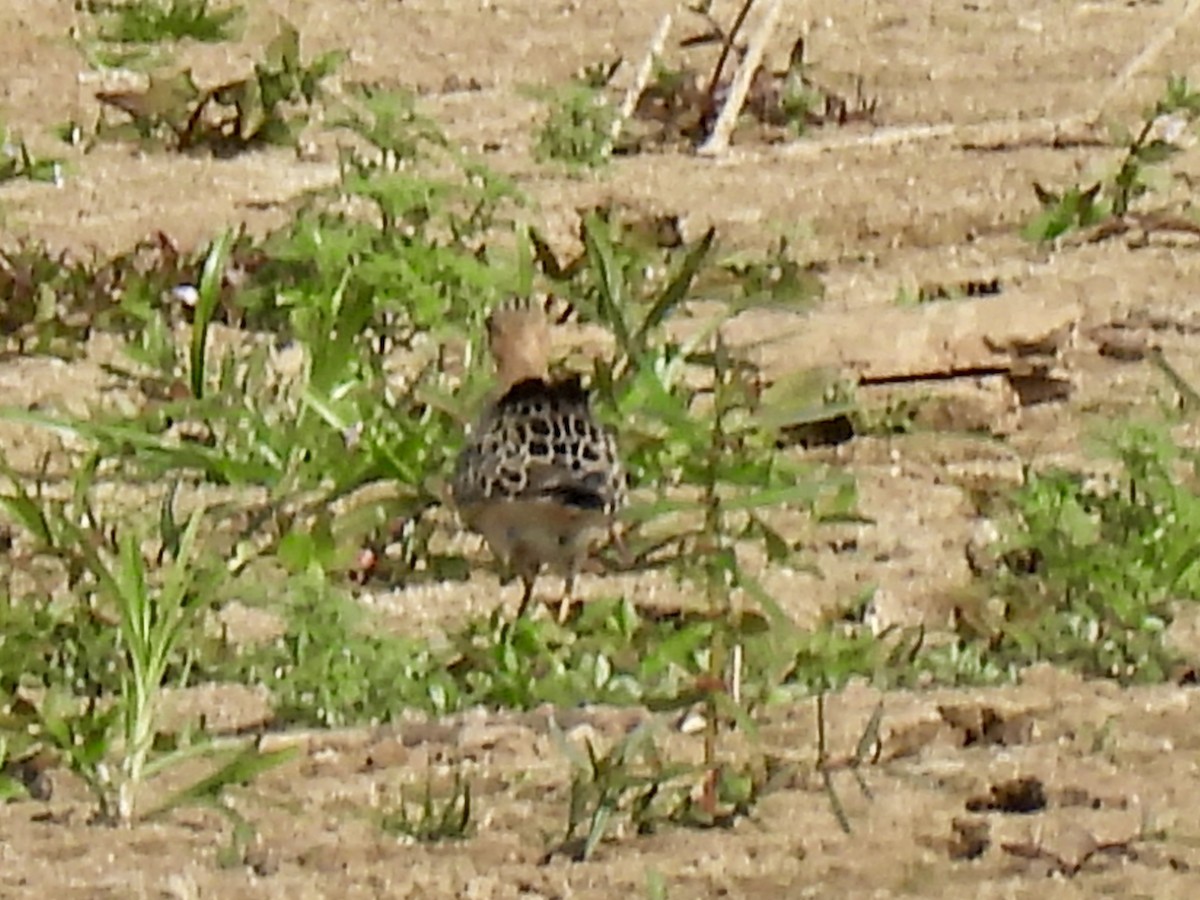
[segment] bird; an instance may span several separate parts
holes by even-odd
[[[559,571],[565,578],[558,619],[563,622],[571,605],[576,576],[602,531],[615,531],[616,517],[626,501],[626,478],[613,433],[602,425],[592,411],[590,395],[579,376],[551,377],[549,368],[553,329],[572,319],[574,309],[551,294],[541,298],[514,297],[498,305],[487,317],[487,341],[496,372],[496,386],[470,430],[457,459],[451,483],[451,495],[461,523],[482,536],[496,558],[521,579],[524,589],[517,618],[524,616],[532,600],[536,579],[544,567]]]

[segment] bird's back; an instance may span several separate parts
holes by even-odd
[[[569,511],[594,514],[585,518],[610,518],[624,502],[624,477],[612,435],[596,420],[590,408],[588,395],[577,376],[558,381],[530,378],[518,382],[484,410],[460,456],[453,481],[454,500],[461,509],[508,502],[543,503]]]

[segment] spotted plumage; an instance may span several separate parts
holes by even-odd
[[[557,310],[552,300],[542,304],[519,300],[496,309],[488,320],[489,345],[497,368],[498,388],[471,430],[456,467],[451,489],[462,523],[483,535],[495,555],[521,577],[525,589],[521,605],[522,614],[529,605],[536,577],[544,566],[559,570],[567,578],[560,616],[568,606],[575,576],[597,538],[611,526],[625,499],[624,477],[613,436],[594,418],[588,394],[577,375],[564,379],[551,379],[548,369],[552,327],[565,321],[571,313]]]

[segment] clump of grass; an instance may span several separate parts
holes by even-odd
[[[640,836],[656,833],[667,827],[708,828],[730,828],[740,819],[750,815],[762,797],[782,787],[793,774],[791,768],[768,756],[742,764],[725,763],[717,767],[675,762],[666,757],[655,738],[655,725],[650,724],[639,727],[601,754],[589,739],[580,749],[555,730],[556,742],[571,762],[572,773],[565,830],[551,852],[564,853],[580,863],[591,859],[602,842],[619,828]]]
[[[0,183],[23,179],[61,185],[63,176],[61,159],[35,157],[26,144],[20,137],[6,128],[0,126]]]
[[[472,816],[472,795],[470,783],[459,769],[455,769],[448,793],[443,797],[436,797],[432,773],[426,776],[421,799],[413,803],[402,789],[397,803],[381,810],[378,821],[380,827],[385,833],[425,843],[462,839],[470,836],[473,829]]]
[[[456,711],[464,705],[463,690],[444,670],[445,661],[424,642],[379,633],[360,605],[323,584],[323,579],[312,576],[295,579],[289,587],[283,635],[267,645],[246,650],[220,670],[227,679],[248,683],[264,683],[272,692],[275,723],[279,726],[309,725],[333,727],[389,721],[404,710],[414,708],[440,715]]]
[[[201,42],[214,43],[236,39],[245,17],[245,8],[238,4],[215,10],[208,0],[106,0],[87,0],[80,5],[87,12],[99,18],[98,37],[104,41],[125,44],[148,44],[189,39]]]
[[[202,562],[198,538],[205,511],[197,509],[183,526],[174,519],[174,491],[164,500],[155,537],[159,567],[149,565],[144,554],[149,535],[135,524],[107,524],[94,513],[90,496],[94,466],[84,466],[75,482],[72,500],[53,500],[28,492],[8,466],[4,468],[14,488],[0,500],[12,518],[22,526],[41,553],[57,561],[69,588],[83,599],[78,609],[95,611],[97,618],[90,628],[74,631],[81,645],[71,657],[74,667],[14,669],[36,646],[18,626],[7,630],[0,654],[1,679],[18,690],[36,686],[35,701],[25,701],[12,711],[21,727],[12,734],[28,745],[22,752],[49,751],[85,782],[96,803],[98,821],[128,826],[143,816],[137,801],[147,781],[188,759],[209,751],[202,740],[165,748],[159,720],[163,687],[187,679],[186,646],[196,635],[196,619],[215,568]],[[260,755],[254,747],[244,747],[235,760],[168,799],[159,811],[202,799],[217,805],[223,788],[284,760],[286,755]],[[29,685],[30,676],[40,676],[40,684]]]
[[[603,288],[598,278],[620,279],[618,300],[629,305],[626,315],[635,320],[661,300],[666,305],[647,322],[650,329],[658,327],[690,293],[722,302],[730,315],[755,307],[779,307],[801,312],[816,304],[825,294],[819,267],[803,260],[785,235],[764,251],[721,252],[714,232],[687,241],[679,216],[646,214],[614,204],[583,211],[579,234],[585,250],[573,258],[561,261],[536,229],[529,230],[536,268],[560,291],[607,326],[614,327],[597,310]]]
[[[281,636],[265,645],[242,649],[219,660],[208,657],[197,662],[211,678],[266,685],[273,695],[274,725],[336,727],[392,721],[407,709],[442,715],[472,708],[533,709],[548,703],[569,708],[582,704],[644,705],[661,710],[684,708],[706,699],[710,649],[716,633],[738,648],[741,701],[754,710],[785,696],[841,685],[853,675],[870,676],[887,668],[893,683],[914,683],[919,676],[884,660],[893,651],[866,633],[851,637],[832,624],[782,647],[762,616],[748,613],[735,623],[714,622],[710,616],[673,614],[657,618],[640,612],[625,598],[593,601],[563,624],[528,618],[509,621],[499,609],[485,618],[472,619],[436,643],[388,633],[354,600],[311,575],[294,578],[283,589],[288,596]]]
[[[596,168],[604,165],[610,159],[612,147],[612,131],[617,113],[602,88],[583,82],[573,82],[563,87],[545,94],[549,104],[547,115],[537,134],[535,145],[535,154],[539,160],[560,162],[583,168]]]
[[[8,352],[49,354],[67,358],[78,355],[91,332],[96,330],[129,333],[142,322],[128,311],[151,297],[158,299],[174,285],[193,277],[194,261],[183,257],[164,235],[103,259],[51,250],[41,244],[28,240],[0,250],[0,294],[6,299],[0,312],[0,329],[6,337],[5,348]]]
[[[994,664],[1012,668],[1042,660],[1072,667],[1092,676],[1112,678],[1122,683],[1158,682],[1168,677],[1180,656],[1163,640],[1179,598],[1197,596],[1200,586],[1200,510],[1192,482],[1200,459],[1195,451],[1178,447],[1160,427],[1134,426],[1123,428],[1109,442],[1120,469],[1112,478],[1089,478],[1065,471],[1035,472],[1014,499],[1015,527],[996,588],[1004,603],[1000,608],[965,619],[960,630],[972,642],[982,642]]]

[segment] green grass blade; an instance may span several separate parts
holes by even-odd
[[[198,290],[198,297],[194,312],[190,353],[190,386],[193,397],[200,399],[204,390],[206,350],[209,328],[219,300],[221,284],[230,250],[233,243],[233,233],[227,229],[213,241],[205,260]]]
[[[647,312],[633,339],[634,345],[640,349],[644,348],[650,331],[661,323],[679,303],[685,299],[697,275],[708,258],[715,243],[716,231],[714,227],[710,227],[703,236],[688,252],[678,272]]]
[[[580,861],[585,862],[590,859],[599,843],[604,838],[612,812],[611,807],[604,802],[594,810],[585,842],[580,854]]]
[[[624,311],[626,302],[624,279],[616,263],[606,227],[597,215],[590,214],[585,221],[584,236],[585,251],[591,268],[595,272],[599,298],[599,310],[605,324],[611,328],[619,346],[626,355],[634,355],[630,333]]]
[[[744,590],[759,606],[770,623],[773,634],[779,637],[789,637],[797,633],[795,622],[754,576],[744,571],[739,570],[736,577],[736,584]]]
[[[815,481],[810,483],[751,491],[722,501],[722,506],[726,511],[747,510],[793,504],[809,504],[816,500],[826,489],[823,484]]]
[[[218,482],[234,484],[249,482],[273,485],[280,476],[278,469],[266,463],[245,462],[229,458],[218,449],[195,443],[177,443],[134,426],[97,424],[85,421],[77,421],[13,407],[0,407],[0,420],[36,425],[61,435],[127,449],[157,454],[170,461],[172,467],[197,469]]]
[[[219,805],[223,791],[228,787],[249,782],[261,774],[286,763],[298,753],[298,748],[290,747],[272,751],[262,751],[254,743],[250,743],[217,770],[186,787],[170,795],[163,803],[148,814],[146,818],[158,817],[176,809],[187,806],[206,806]]]
[[[196,509],[192,514],[179,541],[179,546],[166,577],[161,596],[161,603],[164,613],[170,615],[182,605],[188,589],[193,581],[194,573],[193,560],[198,532],[205,513],[205,509]]]
[[[16,494],[0,496],[0,502],[9,512],[35,539],[42,548],[50,548],[54,547],[54,537],[48,520],[42,507],[33,499],[25,488],[19,475],[15,472],[4,458],[0,456],[0,473],[7,477],[11,482]]]
[[[131,531],[121,534],[119,564],[116,581],[118,589],[116,599],[119,605],[123,633],[135,663],[140,668],[145,659],[152,626],[152,608],[147,592],[145,567],[143,562],[138,538]]]

